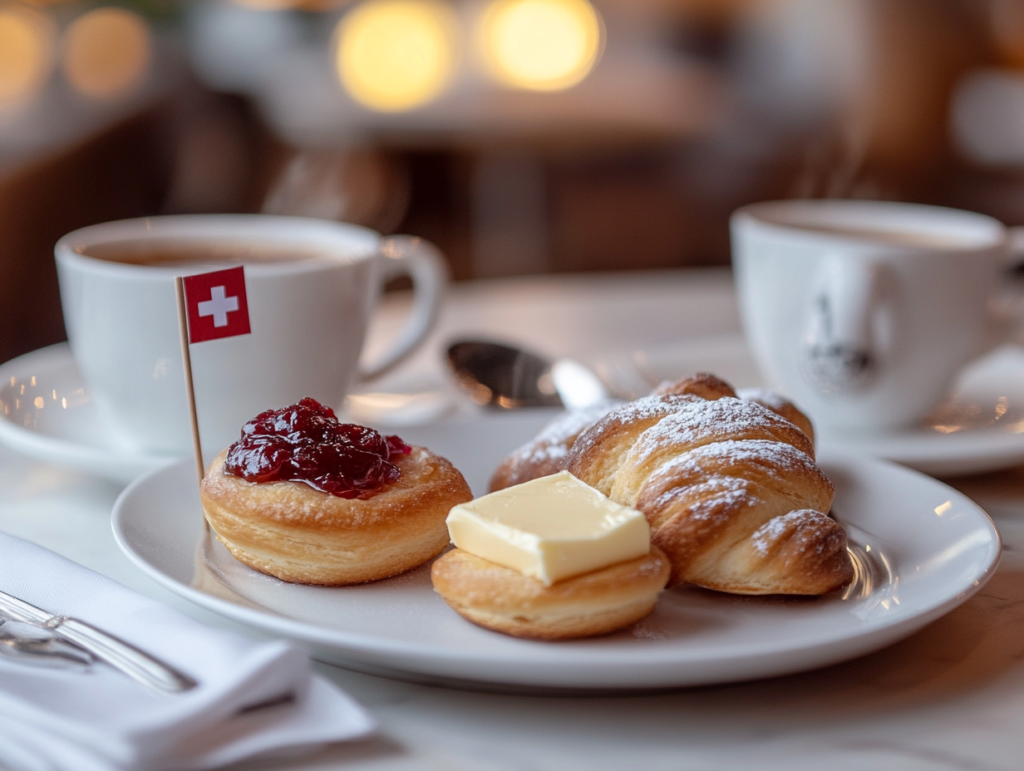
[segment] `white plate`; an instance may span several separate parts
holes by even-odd
[[[938,408],[917,427],[887,433],[830,435],[822,432],[818,439],[822,451],[885,458],[933,475],[969,474],[1000,469],[1024,463],[1024,348],[1004,346],[975,362],[962,373],[949,400]],[[739,335],[642,350],[627,356],[609,356],[595,366],[614,387],[640,392],[665,380],[672,380],[701,371],[714,373],[738,388],[760,386],[761,381],[756,365],[743,339]]]
[[[144,454],[118,444],[105,428],[94,403],[85,389],[67,344],[63,343],[27,354],[4,363],[0,369],[0,443],[37,460],[78,469],[122,484],[175,460],[173,456]]]
[[[653,614],[627,631],[596,639],[556,644],[519,640],[473,626],[451,611],[432,590],[427,566],[394,579],[356,587],[312,587],[284,583],[243,566],[204,535],[192,465],[186,462],[159,470],[127,487],[113,507],[113,529],[119,545],[142,570],[173,591],[207,608],[310,647],[318,658],[353,669],[411,680],[502,689],[614,690],[686,686],[778,675],[838,662],[880,648],[915,631],[968,599],[990,576],[1000,556],[999,536],[986,514],[966,497],[930,478],[882,461],[833,458],[822,463],[838,490],[833,511],[849,530],[860,575],[848,598],[744,598],[684,587],[663,593]],[[486,486],[488,474],[508,450],[532,435],[549,415],[515,412],[405,431],[402,438],[429,446],[461,467],[477,494]]]

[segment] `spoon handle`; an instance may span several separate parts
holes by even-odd
[[[140,683],[159,691],[174,693],[189,690],[197,685],[195,680],[128,643],[83,621],[68,617],[54,616],[43,625],[62,638],[76,645]]]
[[[94,659],[92,655],[72,643],[58,638],[42,629],[26,623],[12,622],[0,616],[0,654],[22,663],[54,668],[75,668],[81,670],[88,669]],[[18,632],[18,628],[24,628],[24,636]]]
[[[0,591],[0,612],[13,619],[35,624],[51,631],[57,636],[74,644],[140,683],[155,690],[167,693],[176,693],[189,690],[198,684],[194,679],[111,634],[78,619],[54,615],[21,599]]]

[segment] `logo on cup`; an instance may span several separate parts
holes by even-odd
[[[877,367],[872,356],[868,351],[839,344],[826,346],[810,346],[805,349],[805,373],[811,384],[824,394],[847,393],[858,390],[870,384],[877,372]]]
[[[877,360],[871,350],[864,345],[838,339],[832,304],[824,293],[816,298],[811,316],[808,342],[802,352],[804,375],[811,385],[823,394],[836,394],[853,392],[863,388],[873,381],[878,371]]]

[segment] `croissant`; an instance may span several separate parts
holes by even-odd
[[[814,462],[814,447],[806,432],[760,403],[722,394],[733,391],[726,383],[703,380],[698,387],[659,387],[660,392],[612,410],[576,438],[563,464],[568,471],[620,503],[638,508],[649,519],[653,543],[667,553],[671,563],[670,585],[686,582],[717,590],[745,594],[824,594],[850,582],[854,571],[846,547],[846,535],[841,526],[822,512],[829,512],[835,488]]]

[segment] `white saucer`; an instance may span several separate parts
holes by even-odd
[[[169,589],[205,607],[309,647],[318,658],[353,669],[405,679],[491,689],[598,690],[666,688],[724,682],[778,675],[824,666],[870,652],[906,636],[965,601],[989,579],[1000,556],[999,536],[987,515],[964,495],[913,471],[883,461],[832,457],[821,462],[838,489],[833,510],[850,534],[859,577],[846,599],[837,593],[823,598],[749,598],[683,588],[663,593],[653,614],[627,631],[592,640],[552,643],[519,640],[479,628],[458,617],[432,590],[427,566],[397,578],[355,587],[318,587],[287,584],[242,566],[204,532],[192,467],[187,461],[154,472],[126,488],[113,510],[113,532],[121,548],[142,570]],[[489,473],[505,453],[534,434],[551,413],[516,412],[402,431],[403,439],[430,447],[461,467],[477,494],[485,489]]]
[[[939,475],[969,474],[1010,467],[1024,462],[1024,348],[1004,346],[972,364],[962,374],[949,401],[935,410],[920,426],[894,432],[858,435],[830,435],[820,432],[818,443],[822,450],[884,458],[930,474]],[[609,356],[597,365],[597,369],[615,387],[636,391],[698,372],[712,372],[738,388],[762,386],[757,368],[744,340],[738,335],[642,350],[629,355]]]
[[[37,460],[78,469],[123,484],[175,460],[174,456],[144,454],[117,444],[103,425],[95,405],[84,387],[79,373],[66,342],[27,354],[0,365],[0,443]]]
[[[101,417],[84,384],[67,344],[62,343],[24,355],[0,365],[0,443],[37,460],[77,469],[123,484],[179,458],[180,456],[147,454],[122,445],[106,430]],[[474,406],[457,402],[445,390],[417,383],[402,393],[363,391],[350,394],[345,403],[345,418],[354,422],[397,430],[412,424],[429,423],[463,408],[472,413]]]

